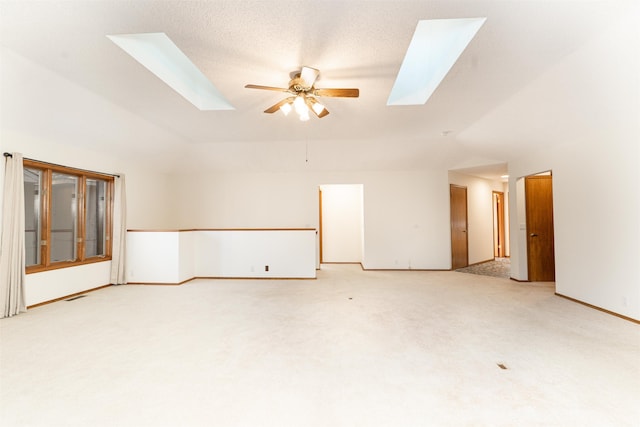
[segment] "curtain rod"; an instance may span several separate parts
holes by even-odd
[[[49,165],[67,168],[75,169],[79,171],[86,172],[103,175],[116,177],[120,178],[120,175],[116,174],[111,174],[93,171],[85,169],[82,169],[70,167],[58,164],[47,162],[42,161],[34,159],[26,158],[22,158],[25,160],[29,160]],[[4,157],[13,157],[12,153],[4,152]]]

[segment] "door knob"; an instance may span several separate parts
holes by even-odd
[[[530,236],[531,237],[536,237],[539,235],[535,233],[531,233]]]

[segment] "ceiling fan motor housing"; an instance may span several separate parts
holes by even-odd
[[[289,82],[289,90],[295,93],[305,92],[305,93],[311,90],[313,86],[308,86],[305,81],[301,78],[299,74]]]

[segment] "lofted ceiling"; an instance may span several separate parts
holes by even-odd
[[[519,131],[506,115],[503,122],[495,115],[504,110],[505,103],[546,72],[616,22],[631,2],[527,1],[161,1],[0,1],[0,42],[4,61],[33,65],[33,74],[3,71],[1,126],[5,129],[28,130],[38,136],[127,157],[148,159],[167,172],[183,166],[225,170],[412,170],[438,165],[493,178],[506,172],[505,162],[553,141],[534,137],[519,141]],[[419,19],[486,17],[486,22],[426,104],[417,106],[386,106],[387,99]],[[200,111],[112,43],[105,35],[164,31],[236,108],[230,111]],[[315,87],[359,87],[360,98],[322,98],[331,115],[303,123],[290,116],[263,114],[264,110],[284,97],[282,93],[244,89],[245,83],[286,87],[291,73],[306,65],[322,71]]]

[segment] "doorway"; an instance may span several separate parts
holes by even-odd
[[[319,189],[319,263],[361,263],[363,259],[364,222],[363,217],[363,184],[335,184],[333,185],[321,185]]]
[[[501,258],[506,257],[505,217],[505,209],[504,192],[492,191],[493,203],[493,217],[494,251],[494,258]]]
[[[467,208],[467,187],[450,184],[450,209],[451,231],[452,270],[468,266],[468,240],[467,229],[468,225]]]
[[[555,259],[554,240],[553,207],[552,174],[547,173],[525,177],[525,197],[527,256],[528,281],[555,281]]]

